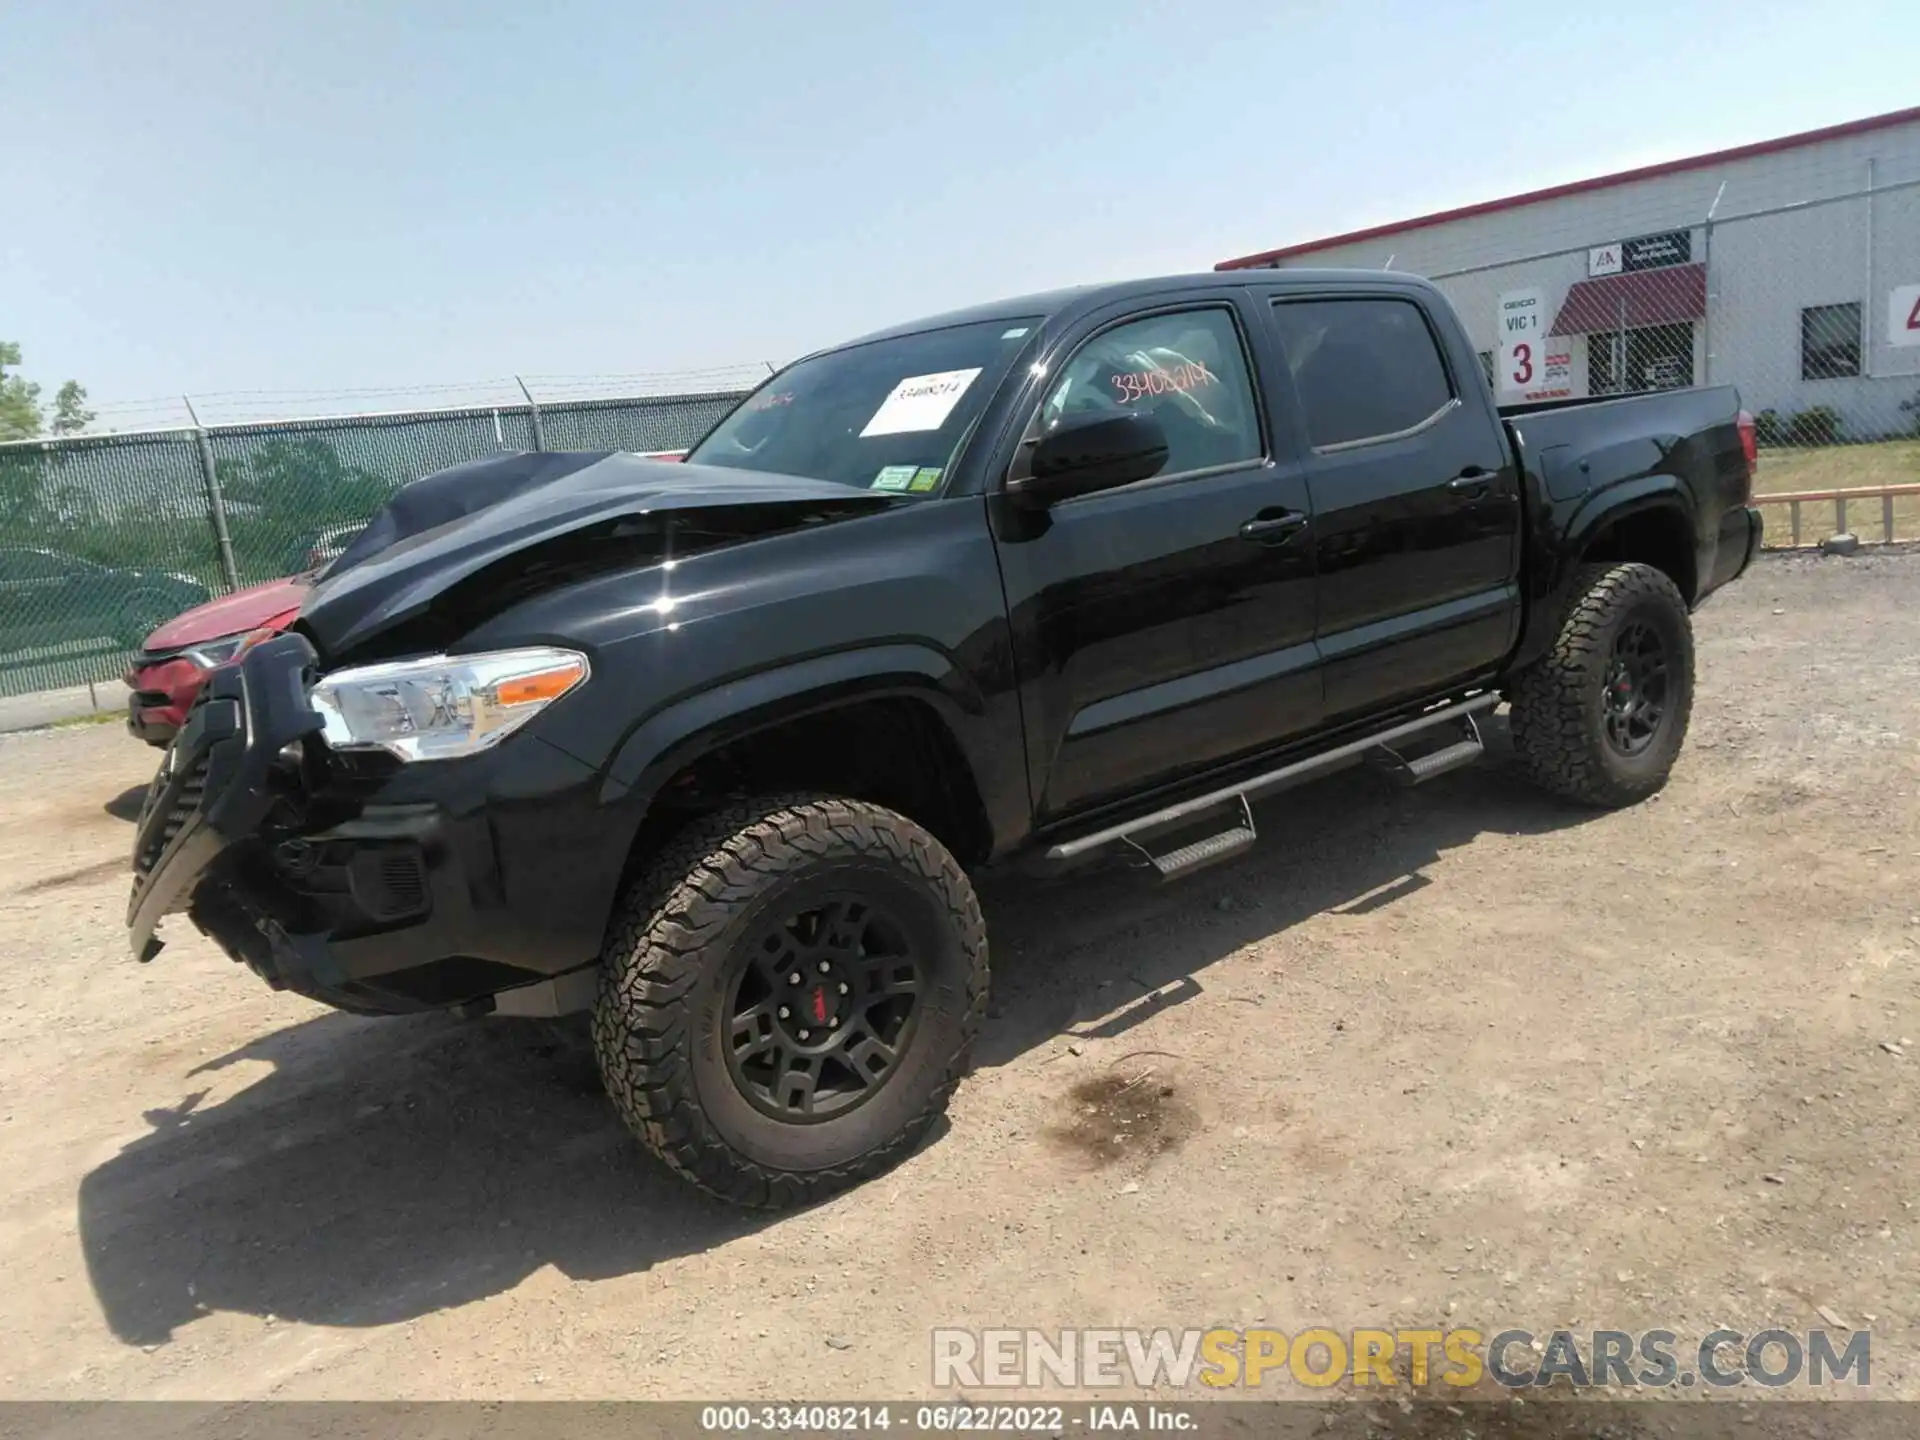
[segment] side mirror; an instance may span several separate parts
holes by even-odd
[[[1164,430],[1152,415],[1123,412],[1065,416],[1031,445],[1025,475],[1009,478],[1006,488],[1010,497],[1031,508],[1045,508],[1072,498],[1150,478],[1166,466],[1169,450]]]

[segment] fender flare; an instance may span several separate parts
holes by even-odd
[[[1668,509],[1677,510],[1690,537],[1699,535],[1695,503],[1690,492],[1675,475],[1661,473],[1638,477],[1589,492],[1569,517],[1564,552],[1570,557],[1569,572],[1598,534],[1626,517]]]
[[[648,804],[669,778],[703,755],[726,744],[789,719],[859,701],[897,696],[928,703],[954,739],[971,772],[971,779],[983,801],[988,794],[979,730],[986,703],[971,679],[940,650],[918,643],[887,643],[815,656],[722,682],[677,698],[644,718],[626,736],[607,768],[600,797],[603,804]]]
[[[1588,493],[1570,513],[1555,549],[1557,557],[1537,587],[1531,589],[1531,602],[1522,637],[1510,665],[1517,667],[1531,663],[1552,646],[1570,598],[1574,579],[1592,542],[1609,527],[1636,516],[1671,510],[1682,522],[1695,553],[1696,575],[1700,573],[1698,529],[1693,498],[1676,476],[1663,473],[1638,476]]]

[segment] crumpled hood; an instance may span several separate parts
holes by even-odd
[[[307,593],[308,579],[304,575],[271,581],[237,590],[186,611],[154,630],[145,640],[142,649],[149,654],[175,650],[258,628],[281,614],[297,609]]]
[[[506,579],[512,572],[502,562],[592,527],[669,513],[709,525],[757,519],[752,513],[779,507],[817,517],[868,513],[897,503],[891,496],[800,477],[648,459],[625,452],[512,454],[434,473],[403,487],[320,578],[301,609],[301,622],[325,655],[339,659],[375,636],[422,614],[440,595],[484,570]],[[742,538],[751,538],[755,526],[742,524]]]

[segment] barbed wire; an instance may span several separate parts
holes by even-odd
[[[404,412],[417,408],[524,407],[529,392],[536,404],[736,390],[752,387],[776,368],[771,362],[757,361],[682,369],[593,374],[534,374],[449,382],[305,389],[240,389],[143,398],[89,399],[85,408],[94,416],[80,434],[89,435],[190,426],[196,414],[202,424],[247,423],[299,418],[343,418],[358,414]]]

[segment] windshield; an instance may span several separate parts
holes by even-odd
[[[784,473],[869,489],[923,497],[938,491],[958,449],[1039,320],[1013,318],[909,334],[819,355],[790,367],[753,394],[686,458],[691,463]]]

